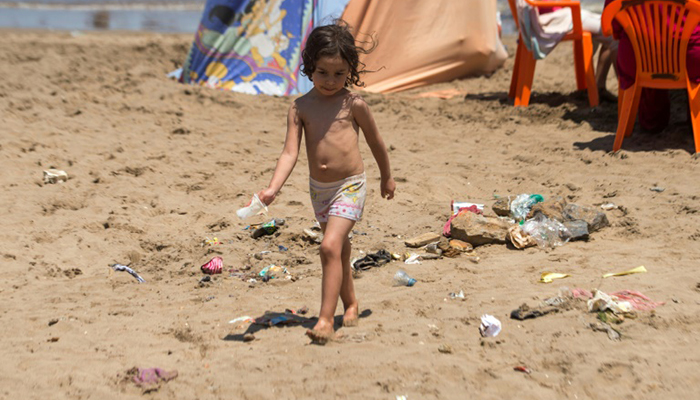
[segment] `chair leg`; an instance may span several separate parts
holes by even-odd
[[[523,47],[520,54],[520,62],[518,74],[518,79],[516,87],[515,106],[528,106],[530,99],[532,83],[534,78],[536,64],[536,60],[531,52],[527,48]]]
[[[521,54],[522,51],[520,46],[524,46],[521,40],[519,38],[516,51],[511,80],[510,87],[508,95],[509,98],[514,98],[516,94],[518,76],[520,64]]]
[[[577,90],[582,90],[586,89],[586,81],[584,59],[584,51],[583,46],[580,39],[573,41],[574,45],[574,59],[576,80],[577,86]]]
[[[583,32],[582,44],[583,48],[583,58],[586,82],[590,106],[595,108],[599,103],[599,95],[597,85],[596,86],[595,73],[593,63],[593,46],[590,32]]]
[[[634,103],[638,104],[638,100],[641,94],[641,87],[638,87],[636,84],[631,87],[623,91],[623,92],[618,101],[623,104],[617,106],[620,111],[615,139],[613,147],[613,152],[619,151],[621,147],[628,128],[634,126],[637,110]]]
[[[618,86],[618,98],[617,105],[618,111],[617,116],[618,114],[618,120],[619,120],[621,113],[621,107],[623,103],[623,98],[625,91]]]
[[[687,84],[688,90],[688,94],[690,110],[690,115],[693,131],[696,154],[700,153],[700,84],[692,82],[689,80]]]
[[[640,100],[642,92],[642,87],[637,87],[636,91],[629,93],[634,96],[632,99],[632,104],[629,118],[626,124],[624,135],[626,137],[632,136],[633,131],[635,123],[639,108]]]

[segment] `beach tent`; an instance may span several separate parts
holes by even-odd
[[[309,91],[312,84],[300,73],[301,53],[305,39],[314,27],[330,23],[336,18],[342,18],[350,25],[359,41],[367,40],[369,33],[377,40],[375,51],[361,57],[367,69],[374,72],[362,75],[366,90],[372,92],[393,92],[464,77],[491,73],[502,65],[507,55],[498,35],[496,0],[207,0],[198,29],[179,81],[215,88],[251,94],[292,95]]]

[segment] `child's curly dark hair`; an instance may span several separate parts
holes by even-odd
[[[376,45],[376,41],[372,39],[370,48],[366,49],[355,44],[355,40],[347,23],[341,20],[337,20],[332,24],[318,27],[313,30],[308,37],[302,55],[302,73],[312,81],[312,75],[316,69],[316,63],[319,58],[323,56],[334,56],[338,55],[346,61],[350,67],[350,73],[345,83],[345,87],[353,85],[362,87],[364,84],[360,79],[360,75],[369,71],[364,70],[365,64],[359,61],[359,54],[366,54],[372,51]]]

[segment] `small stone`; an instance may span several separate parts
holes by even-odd
[[[566,200],[560,196],[556,196],[547,199],[542,202],[534,204],[528,214],[528,219],[534,217],[537,213],[541,213],[548,218],[562,222],[564,221],[563,211],[567,204]]]
[[[48,322],[48,326],[50,326],[54,325],[59,322],[59,319],[55,318],[53,319],[52,319]]]
[[[589,240],[589,234],[588,225],[586,221],[580,220],[575,220],[573,221],[565,221],[563,224],[569,231],[571,234],[571,239],[569,239],[573,241],[578,240]]]
[[[505,217],[510,216],[510,200],[509,196],[497,199],[495,203],[493,204],[492,209],[496,215]]]
[[[255,340],[255,336],[251,333],[247,333],[243,335],[243,341],[246,342],[250,342]]]
[[[452,354],[453,350],[451,346],[447,344],[441,344],[438,349],[439,352],[445,354]]]
[[[512,224],[499,218],[487,217],[469,212],[458,215],[451,221],[451,234],[452,238],[464,241],[476,246],[496,243],[501,244],[505,244],[507,239],[508,229]]]
[[[599,230],[610,225],[609,221],[605,213],[598,211],[595,209],[584,207],[574,204],[567,204],[563,211],[563,216],[566,221],[583,220],[588,224],[588,231],[591,233]]]
[[[654,186],[655,187],[651,187],[650,190],[656,192],[660,193],[664,191],[665,189],[664,187]]]

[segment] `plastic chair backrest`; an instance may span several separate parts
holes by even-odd
[[[663,88],[685,87],[687,77],[686,58],[689,39],[700,19],[700,3],[695,0],[616,0],[605,7],[602,18],[602,30],[607,35],[612,34],[612,19],[616,19],[621,25],[633,46],[637,70],[637,82],[645,82],[644,86]]]

